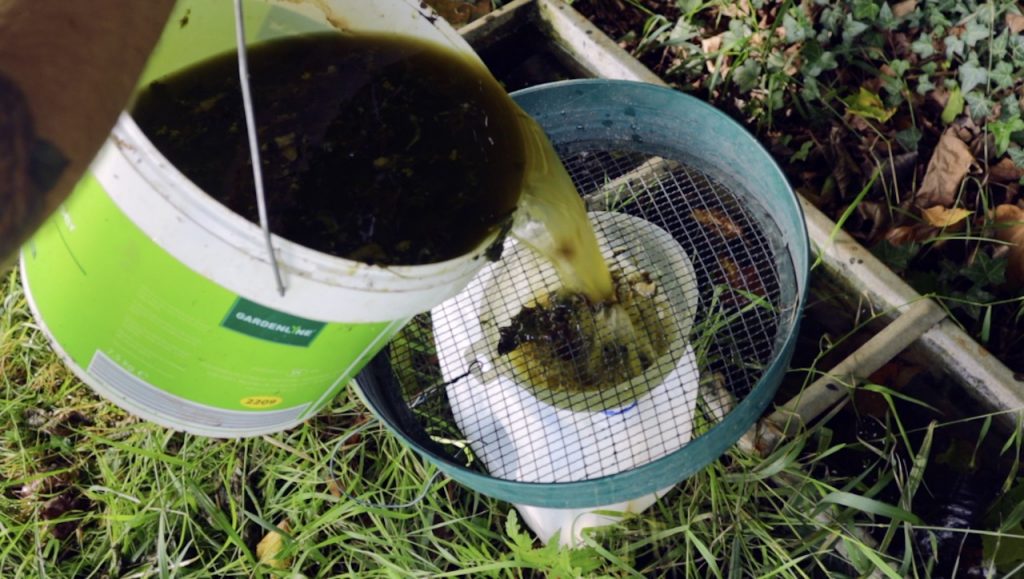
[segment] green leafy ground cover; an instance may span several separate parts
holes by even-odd
[[[1024,173],[1024,19],[1018,2],[957,0],[883,2],[878,0],[705,2],[700,0],[576,0],[575,6],[673,86],[714,103],[744,123],[768,145],[795,187],[920,291],[938,297],[965,328],[1016,372],[1024,372],[1024,207],[1019,193]]]

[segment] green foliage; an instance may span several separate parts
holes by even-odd
[[[954,86],[949,94],[947,102],[941,114],[941,120],[947,125],[953,122],[964,110],[965,102],[960,86]]]
[[[883,240],[872,249],[872,253],[880,260],[894,271],[899,273],[906,272],[909,268],[912,260],[919,253],[921,246],[913,242],[901,245],[895,245],[887,240]]]
[[[573,549],[559,546],[559,538],[557,533],[546,546],[536,547],[533,536],[521,528],[516,510],[510,509],[507,514],[505,529],[508,538],[507,542],[510,548],[509,557],[524,567],[544,572],[549,576],[560,577],[594,577],[593,573],[602,566],[603,560],[594,548],[588,547]]]
[[[988,128],[992,133],[995,139],[996,155],[1003,155],[1008,149],[1010,144],[1010,140],[1014,133],[1019,133],[1024,131],[1024,120],[1019,116],[1019,110],[1007,120],[992,121],[988,123]]]

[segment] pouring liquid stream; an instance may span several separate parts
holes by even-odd
[[[520,111],[525,161],[525,173],[511,235],[552,265],[558,274],[562,287],[555,294],[538,297],[535,303],[525,305],[510,327],[502,329],[499,354],[512,353],[514,365],[536,385],[540,383],[549,388],[573,391],[604,389],[643,373],[665,350],[663,321],[654,313],[653,295],[637,296],[632,282],[654,287],[644,272],[612,272],[601,251],[582,199],[543,129],[531,118]]]

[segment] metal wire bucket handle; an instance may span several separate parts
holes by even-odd
[[[279,295],[283,297],[286,291],[272,242],[268,219],[267,206],[262,175],[262,170],[254,108],[251,95],[243,14],[242,0],[234,0],[235,25],[239,76],[248,141],[260,226],[263,232],[270,262]]]

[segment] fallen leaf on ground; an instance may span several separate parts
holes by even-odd
[[[997,163],[989,168],[989,179],[995,182],[1004,183],[1018,182],[1024,175],[1024,168],[1017,166],[1009,157],[1004,157]]]
[[[336,498],[340,498],[342,496],[342,492],[341,488],[339,484],[335,478],[331,477],[327,482],[328,490],[331,495]]]
[[[996,225],[995,234],[996,238],[1008,244],[1007,262],[1007,281],[1013,286],[1017,288],[1024,286],[1024,210],[1014,205],[1004,204],[996,207],[994,218]]]
[[[739,2],[733,2],[723,3],[718,9],[721,14],[731,18],[741,18],[749,15],[753,13],[753,11],[750,0],[742,0]]]
[[[951,124],[957,117],[963,113],[965,106],[965,99],[961,92],[959,87],[954,87],[947,95],[940,118],[944,124]]]
[[[283,559],[278,557],[284,545],[283,533],[288,533],[291,529],[287,519],[285,519],[276,526],[282,532],[272,531],[267,533],[256,546],[256,554],[259,562],[267,565],[275,569],[285,569],[289,568],[291,563],[290,559]]]
[[[894,246],[901,246],[913,242],[921,242],[927,240],[935,235],[935,229],[929,226],[921,224],[897,226],[889,229],[883,238],[884,241],[887,241]]]
[[[706,228],[726,239],[733,239],[741,237],[744,230],[727,215],[723,212],[716,209],[693,209],[692,215],[696,221]]]
[[[723,41],[724,33],[719,34],[708,38],[701,39],[701,47],[707,58],[706,65],[708,72],[715,73],[717,66],[717,61],[720,57],[719,53]],[[723,58],[722,72],[723,76],[728,70],[728,65]]]
[[[923,206],[939,205],[948,206],[952,205],[963,179],[974,161],[974,157],[967,145],[954,134],[951,129],[947,129],[943,134],[928,164],[924,178],[915,198],[918,205]]]
[[[723,39],[724,33],[719,34],[706,38],[701,39],[701,48],[705,54],[717,52],[721,47]]]
[[[469,23],[487,14],[491,11],[491,4],[490,0],[427,0],[427,3],[452,26],[457,28]]]
[[[962,221],[974,212],[963,208],[947,208],[939,205],[931,207],[922,210],[922,215],[927,223],[933,227],[942,228],[947,228],[956,224]]]
[[[65,490],[76,477],[76,473],[72,471],[61,470],[51,474],[44,474],[36,475],[37,477],[22,485],[23,486],[14,493],[21,499],[25,501],[37,501],[42,500],[45,496]]]
[[[861,233],[868,242],[872,244],[890,224],[890,220],[888,212],[888,204],[884,208],[882,203],[871,201],[863,201],[857,206],[856,210],[849,223],[852,232],[856,232]],[[867,229],[866,233],[863,232]]]
[[[913,12],[917,6],[917,0],[905,0],[892,5],[891,9],[892,13],[895,18],[901,18]]]
[[[1017,34],[1024,31],[1024,15],[1008,13],[1005,17],[1006,24],[1012,35],[1013,34]]]
[[[886,109],[878,95],[861,86],[856,94],[851,95],[843,100],[847,107],[847,112],[862,117],[879,121],[884,122],[890,119],[896,111],[896,109]]]
[[[761,277],[753,266],[740,267],[733,259],[727,256],[719,256],[718,261],[722,271],[716,277],[719,283],[723,282],[734,291],[726,292],[722,297],[722,303],[729,306],[742,307],[749,303],[748,294],[764,297],[767,295]]]

